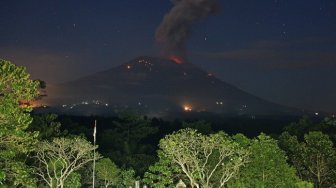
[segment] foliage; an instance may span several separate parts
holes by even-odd
[[[299,181],[301,182],[297,182],[295,185],[295,187],[300,188],[314,188],[314,185],[312,183],[304,181]]]
[[[96,164],[96,169],[97,179],[102,181],[104,182],[104,186],[105,188],[109,187],[113,185],[117,185],[121,180],[120,179],[120,170],[115,163],[114,163],[108,158],[102,158],[104,159],[100,159]]]
[[[199,132],[203,134],[209,134],[213,133],[213,131],[210,123],[208,123],[204,121],[197,121],[195,122],[188,123],[186,122],[182,122],[182,128],[190,128],[195,129]]]
[[[28,130],[33,131],[37,131],[40,133],[39,134],[38,138],[41,140],[51,140],[55,137],[61,137],[66,135],[67,133],[67,131],[61,131],[61,123],[56,121],[58,116],[55,114],[41,114],[37,115],[34,115],[33,117],[33,121],[30,125],[28,129]]]
[[[304,165],[304,157],[303,152],[304,154],[304,147],[303,149],[301,142],[300,144],[296,136],[291,136],[288,132],[284,132],[280,135],[279,140],[279,145],[286,153],[289,159],[290,164],[292,165],[296,168],[299,178],[302,179],[308,180],[310,178],[307,178],[309,173],[305,166]]]
[[[334,178],[335,174],[336,160],[336,155],[335,150],[331,141],[328,136],[320,132],[310,132],[304,135],[304,141],[303,145],[304,151],[303,153],[304,157],[304,166],[308,169],[311,180],[314,182],[316,187],[332,187],[336,185],[336,182]]]
[[[162,188],[171,187],[175,187],[175,183],[180,179],[182,178],[182,172],[178,166],[170,161],[163,153],[161,150],[158,151],[159,161],[149,167],[148,171],[144,174],[144,177],[143,182],[151,187]]]
[[[132,187],[134,184],[136,179],[135,176],[135,171],[132,169],[125,169],[121,171],[121,177],[122,181],[120,183],[121,187]]]
[[[241,147],[230,139],[229,136],[222,132],[208,136],[203,135],[192,129],[181,129],[177,132],[167,136],[160,140],[160,148],[166,157],[178,165],[183,172],[189,179],[191,187],[212,187],[214,184],[218,187],[223,187],[228,180],[235,176],[238,172],[240,167],[245,164],[248,157],[249,152]],[[218,181],[214,182],[216,175]]]
[[[289,134],[297,136],[299,140],[303,140],[304,134],[308,133],[312,131],[320,131],[324,133],[324,134],[328,134],[331,139],[336,143],[336,118],[332,116],[330,117],[326,117],[320,122],[316,122],[312,121],[309,117],[305,116],[297,122],[292,123],[288,126],[284,128],[286,132],[290,133]]]
[[[2,183],[6,178],[6,174],[2,171],[0,171],[0,186]]]
[[[285,131],[290,133],[291,135],[295,135],[299,137],[299,138],[303,137],[304,134],[308,132],[314,127],[315,127],[315,123],[307,116],[305,116],[297,122],[294,122],[289,125],[283,129],[285,130]]]
[[[336,156],[335,149],[331,140],[327,135],[320,132],[314,131],[304,135],[304,141],[300,143],[296,136],[292,136],[288,133],[283,133],[280,137],[280,142],[282,147],[287,153],[289,157],[290,161],[296,168],[300,177],[304,180],[306,180],[310,182],[314,182],[315,187],[330,187],[335,186],[336,182],[335,181],[336,174],[335,170],[336,164]]]
[[[34,186],[34,182],[29,175],[29,170],[24,162],[26,154],[31,150],[36,141],[37,133],[35,132],[27,132],[26,130],[32,120],[29,113],[31,111],[31,107],[24,105],[38,95],[38,82],[32,81],[29,74],[27,74],[25,68],[13,64],[8,61],[0,60],[0,137],[0,172],[1,176],[0,181],[17,186],[21,185],[28,186]]]
[[[148,167],[155,159],[154,155],[149,155],[155,152],[155,149],[150,144],[146,144],[145,140],[151,135],[156,133],[159,129],[151,126],[150,121],[141,117],[133,115],[127,114],[122,115],[119,119],[113,122],[113,129],[109,129],[104,131],[100,137],[98,137],[98,142],[103,150],[107,151],[108,156],[115,162],[120,165],[125,165],[123,167],[137,169],[136,173],[140,175],[144,173]]]
[[[75,173],[71,173],[67,179],[65,180],[65,184],[67,188],[80,188],[82,186],[81,183],[81,174],[77,172],[73,172]]]
[[[321,131],[326,134],[328,134],[330,139],[333,141],[334,145],[336,144],[336,117],[332,116],[333,117],[327,117],[323,119],[319,125],[320,129],[315,130],[317,131]]]
[[[42,98],[47,96],[46,92],[46,88],[47,86],[45,81],[38,79],[33,81],[38,82],[38,89],[39,93],[36,97],[35,95],[34,101],[35,100],[37,101],[42,99]]]
[[[242,168],[240,174],[234,181],[230,182],[232,187],[237,187],[236,184],[239,183],[245,187],[293,187],[298,180],[295,174],[295,169],[289,166],[287,162],[287,158],[284,151],[279,148],[277,144],[277,141],[264,134],[260,134],[256,139],[250,140],[250,144],[247,144],[248,139],[243,137],[242,135],[238,135],[236,140],[246,147],[246,146],[250,148],[251,153],[250,157],[249,162],[246,166]]]
[[[93,161],[93,152],[98,146],[92,146],[91,143],[80,137],[76,137],[74,138],[56,138],[51,141],[43,141],[37,144],[34,157],[37,163],[36,170],[36,174],[41,178],[44,183],[50,187],[63,187],[66,180],[74,173],[86,164]],[[98,160],[100,158],[98,154],[96,154]]]

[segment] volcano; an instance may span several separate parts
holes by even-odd
[[[85,105],[93,104],[107,107],[114,110],[131,109],[138,109],[146,113],[154,113],[158,114],[168,112],[211,112],[227,114],[248,115],[268,115],[291,114],[296,111],[291,108],[281,106],[262,99],[241,90],[234,86],[219,79],[191,63],[177,63],[172,60],[163,59],[154,57],[142,56],[108,70],[100,72],[69,82],[55,86],[55,90],[49,93],[46,99],[48,105],[55,106],[61,106],[64,108],[72,108]]]

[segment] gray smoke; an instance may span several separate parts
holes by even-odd
[[[206,18],[210,15],[214,13],[218,10],[218,0],[171,0],[174,6],[168,14],[166,14],[162,22],[158,28],[157,28],[155,36],[156,40],[162,48],[164,56],[169,56],[173,54],[177,55],[184,59],[186,54],[186,42],[190,35],[192,26],[195,22],[199,21]]]

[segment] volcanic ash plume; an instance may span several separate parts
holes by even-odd
[[[194,23],[201,20],[206,18],[210,15],[214,13],[218,10],[218,0],[172,0],[174,6],[168,14],[166,14],[162,22],[156,31],[155,37],[157,42],[162,46],[163,50],[163,56],[168,57],[180,57],[181,59],[185,59],[186,51],[186,42],[191,32],[191,28]]]

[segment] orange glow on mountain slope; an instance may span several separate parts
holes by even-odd
[[[177,64],[182,64],[183,63],[183,59],[180,57],[176,55],[171,55],[170,54],[169,59],[173,61]]]

